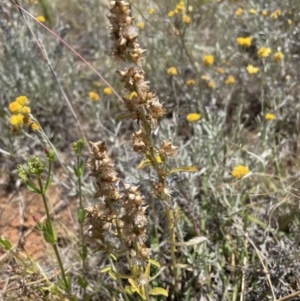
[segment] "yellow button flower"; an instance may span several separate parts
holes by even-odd
[[[243,9],[241,8],[237,8],[235,12],[236,17],[237,16],[239,16],[243,13]]]
[[[257,53],[260,58],[264,58],[269,56],[271,52],[271,49],[270,48],[262,47],[257,51]]]
[[[39,21],[39,22],[44,23],[46,20],[44,16],[40,15],[35,18]]]
[[[94,101],[98,101],[100,98],[98,94],[98,93],[91,91],[90,91],[88,95],[91,100]]]
[[[107,95],[113,94],[112,93],[112,91],[110,87],[106,87],[103,89],[103,93]]]
[[[167,73],[172,76],[176,76],[177,74],[177,69],[174,67],[170,67],[169,69],[168,67]]]
[[[36,130],[40,129],[40,126],[36,123],[34,121],[31,125],[32,132],[33,131],[38,131]]]
[[[249,13],[252,14],[256,14],[256,10],[252,8],[252,9],[249,10]]]
[[[25,96],[20,96],[16,98],[15,101],[17,102],[22,106],[27,105],[28,103],[28,98]]]
[[[175,14],[175,12],[173,10],[168,12],[168,17],[170,18],[174,16]]]
[[[15,127],[21,126],[23,123],[24,116],[21,114],[14,114],[16,115],[12,115],[10,118],[10,124],[14,126]]]
[[[225,81],[225,84],[230,85],[230,84],[234,84],[235,83],[235,79],[234,76],[230,75],[229,75]]]
[[[243,47],[249,47],[251,46],[252,38],[250,37],[238,37],[236,40],[238,44],[239,45]]]
[[[249,173],[249,171],[248,167],[247,167],[243,165],[239,165],[233,168],[232,173],[231,173],[233,178],[239,179],[243,177]]]
[[[274,62],[279,63],[283,58],[283,53],[281,52],[276,52],[273,57]]]
[[[27,106],[25,106],[21,108],[20,113],[24,114],[22,115],[26,115],[30,114],[31,111],[29,107]]]
[[[259,70],[259,68],[252,66],[254,65],[249,64],[246,68],[247,72],[250,74],[256,74]]]
[[[180,13],[182,13],[184,9],[184,2],[182,1],[180,1],[180,3],[176,5],[176,9],[174,9]]]
[[[201,117],[201,115],[197,113],[191,113],[186,116],[187,121],[192,122],[198,121]]]
[[[189,86],[194,86],[195,84],[195,80],[193,79],[187,79],[186,81],[186,85]]]
[[[203,65],[205,66],[209,66],[213,65],[214,61],[214,56],[212,55],[205,55],[203,59]]]
[[[19,111],[21,108],[22,106],[18,103],[20,102],[15,101],[9,104],[9,110],[11,113],[15,113],[19,112]]]
[[[267,10],[264,10],[260,13],[264,16],[267,16],[268,14]]]
[[[155,13],[155,9],[154,8],[150,8],[148,12],[150,15],[154,14]]]
[[[278,9],[274,11],[270,16],[271,19],[276,19],[281,15],[281,11],[282,10]]]
[[[144,23],[140,21],[136,23],[136,25],[141,31],[144,27]]]
[[[274,120],[276,118],[274,114],[270,113],[266,113],[265,116],[265,120],[270,121],[270,120]]]
[[[188,24],[191,22],[191,18],[187,15],[183,15],[182,20],[183,23]]]

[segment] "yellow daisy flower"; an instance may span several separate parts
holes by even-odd
[[[195,80],[193,79],[187,79],[186,81],[186,85],[189,86],[194,86],[195,84]]]
[[[36,123],[34,121],[31,125],[31,127],[32,131],[36,131],[40,129],[40,126]]]
[[[229,75],[225,81],[226,86],[227,85],[234,84],[235,83],[235,79],[234,76],[230,75]]]
[[[201,115],[197,113],[191,113],[186,116],[187,121],[192,122],[198,121],[201,117]]]
[[[17,102],[22,106],[23,106],[27,104],[28,104],[28,98],[25,96],[20,96],[16,98],[15,101]]]
[[[31,111],[29,107],[27,106],[25,106],[21,108],[20,113],[22,113],[24,115],[28,115]]]
[[[187,15],[183,15],[182,20],[183,23],[188,24],[191,22],[191,18]]]
[[[21,108],[22,106],[18,103],[20,102],[15,101],[9,104],[9,110],[11,113],[15,113],[19,112],[19,111]]]
[[[203,59],[203,65],[205,66],[209,66],[213,65],[214,61],[214,56],[212,55],[205,55]]]
[[[269,56],[271,52],[271,49],[270,48],[262,47],[257,51],[257,53],[260,58],[264,58]]]
[[[103,89],[103,93],[107,95],[113,94],[112,93],[112,91],[110,87],[106,87]]]
[[[21,114],[14,114],[16,115],[12,115],[10,118],[10,124],[14,126],[15,127],[21,126],[23,123],[24,116]]]
[[[150,8],[148,12],[150,15],[154,14],[155,13],[155,9],[154,8]]]
[[[174,67],[170,67],[169,69],[168,67],[167,73],[172,76],[176,76],[177,74],[177,69]]]
[[[249,171],[248,167],[247,167],[243,165],[239,165],[233,168],[232,173],[231,173],[233,178],[239,179],[243,177],[249,173]]]
[[[173,10],[168,12],[168,17],[170,18],[174,16],[175,14],[175,12]]]
[[[274,114],[270,113],[266,113],[265,116],[265,120],[270,121],[270,120],[274,120],[276,118]]]
[[[283,54],[282,52],[276,52],[273,57],[274,62],[278,63],[282,60],[284,55]]]
[[[239,45],[243,47],[249,47],[251,46],[252,38],[250,37],[238,37],[236,40],[238,44]]]
[[[241,8],[237,8],[235,12],[236,17],[237,16],[239,16],[243,13],[243,9]]]
[[[136,23],[136,25],[141,31],[144,27],[144,23],[140,21]]]
[[[94,101],[98,101],[100,98],[98,94],[98,93],[91,91],[90,91],[88,95],[91,100]]]
[[[274,11],[270,16],[271,19],[276,19],[281,15],[281,11],[282,10],[278,9]]]
[[[267,10],[264,10],[260,13],[264,16],[267,16],[268,14]]]
[[[254,65],[249,64],[246,68],[247,72],[250,74],[256,74],[259,70],[259,68],[252,66]]]
[[[46,20],[44,16],[40,15],[35,18],[39,21],[39,22],[44,23]]]

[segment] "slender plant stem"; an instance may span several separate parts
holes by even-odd
[[[70,294],[69,290],[70,290],[69,284],[67,280],[65,272],[60,255],[59,251],[58,250],[57,243],[53,243],[55,244],[52,244],[54,250],[59,264],[63,280],[64,283],[66,287],[66,291],[69,296]],[[49,221],[51,220],[50,215],[49,208],[46,196],[46,192],[42,182],[41,176],[38,176],[38,180],[39,186],[45,209],[47,217],[47,218]],[[51,164],[50,162],[49,167],[50,173],[48,170],[48,176],[52,175],[51,174]]]
[[[172,273],[173,271],[172,283],[174,287],[175,295],[177,295],[177,269],[176,264],[175,245],[175,236],[174,227],[175,229],[174,221],[174,217],[172,208],[166,206],[166,215],[168,224],[169,240],[171,257],[172,265]]]
[[[53,244],[53,248],[55,252],[60,268],[63,280],[67,288],[67,292],[69,292],[69,286],[66,276],[64,268],[62,262],[59,251],[58,250],[57,244],[55,244],[57,243]]]
[[[125,293],[125,289],[121,280],[119,276],[118,275],[117,269],[116,268],[113,262],[113,261],[110,256],[108,256],[109,262],[110,260],[110,265],[113,269],[113,271],[114,271],[116,275],[117,281],[120,287],[122,292],[124,292],[123,295],[125,300],[128,301],[129,301],[127,294]]]
[[[83,227],[82,223],[79,223],[80,239],[81,237],[82,253],[81,257],[82,259],[82,264],[83,274],[85,278],[86,272],[86,257],[85,255],[86,251],[86,247],[84,234]],[[81,210],[82,213],[84,209],[85,208],[83,208],[82,193],[82,183],[80,175],[78,178],[79,202],[79,207]],[[86,287],[83,288],[84,292],[84,296],[86,296]],[[79,165],[79,158],[78,160],[78,167]]]
[[[41,193],[45,209],[48,221],[49,219],[50,221],[50,216],[48,204],[45,193],[41,177],[39,175],[38,180],[39,186]]]

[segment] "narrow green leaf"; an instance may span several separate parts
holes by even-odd
[[[117,258],[114,254],[110,253],[109,256],[115,261],[117,261]]]
[[[131,285],[133,287],[138,289],[138,285],[134,279],[130,278],[129,277],[128,281]]]
[[[117,279],[117,278],[114,272],[110,271],[108,273],[110,277],[116,281]]]
[[[246,217],[248,220],[260,226],[264,229],[267,229],[267,225],[263,222],[258,219],[252,215],[250,214],[249,213]]]
[[[145,157],[140,161],[140,162],[137,167],[137,169],[141,169],[148,166],[152,166],[153,165],[150,159],[149,159]],[[160,156],[158,155],[154,158],[156,158],[156,162],[159,164],[162,163],[162,160]]]
[[[166,297],[168,297],[168,293],[164,288],[158,287],[153,289],[152,288],[149,292],[149,295],[162,295]]]
[[[151,265],[149,262],[146,267],[145,272],[146,277],[149,277],[150,275],[150,269]]]
[[[6,250],[10,250],[11,248],[11,243],[6,239],[2,237],[0,237],[0,246]]]
[[[26,186],[29,191],[39,194],[41,194],[41,192],[31,181],[27,181],[29,182],[26,182]]]
[[[111,271],[111,266],[109,266],[102,268],[100,271],[100,273],[105,273]]]
[[[48,220],[47,219],[45,228],[43,230],[43,235],[46,242],[51,244],[55,244],[57,241],[57,235],[55,229],[51,220]]]
[[[160,263],[152,259],[148,259],[148,262],[157,267],[160,268]]]
[[[134,294],[137,290],[137,289],[131,286],[126,286],[125,289],[126,294],[130,295]]]
[[[64,290],[66,290],[66,286],[63,280],[58,276],[57,279],[57,283],[60,288]]]
[[[70,276],[66,276],[67,285],[67,289],[69,289],[71,285],[71,277]]]
[[[177,168],[172,169],[167,173],[170,174],[177,172],[195,172],[199,170],[194,166],[182,166]]]
[[[85,219],[85,211],[83,209],[79,208],[77,210],[77,217],[78,223],[82,225],[84,223]]]
[[[82,169],[79,167],[75,167],[77,166],[73,165],[73,169],[75,174],[77,178],[81,178],[82,174]]]
[[[77,281],[78,279],[78,285],[79,283],[80,287],[85,288],[88,286],[88,283],[85,278],[84,278],[80,276],[79,275]]]

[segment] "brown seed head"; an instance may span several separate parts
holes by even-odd
[[[159,151],[160,156],[162,156],[162,157],[166,155],[166,156],[173,157],[175,156],[175,150],[179,147],[174,147],[176,146],[172,145],[171,139],[170,141],[163,141],[161,144],[161,149]]]

